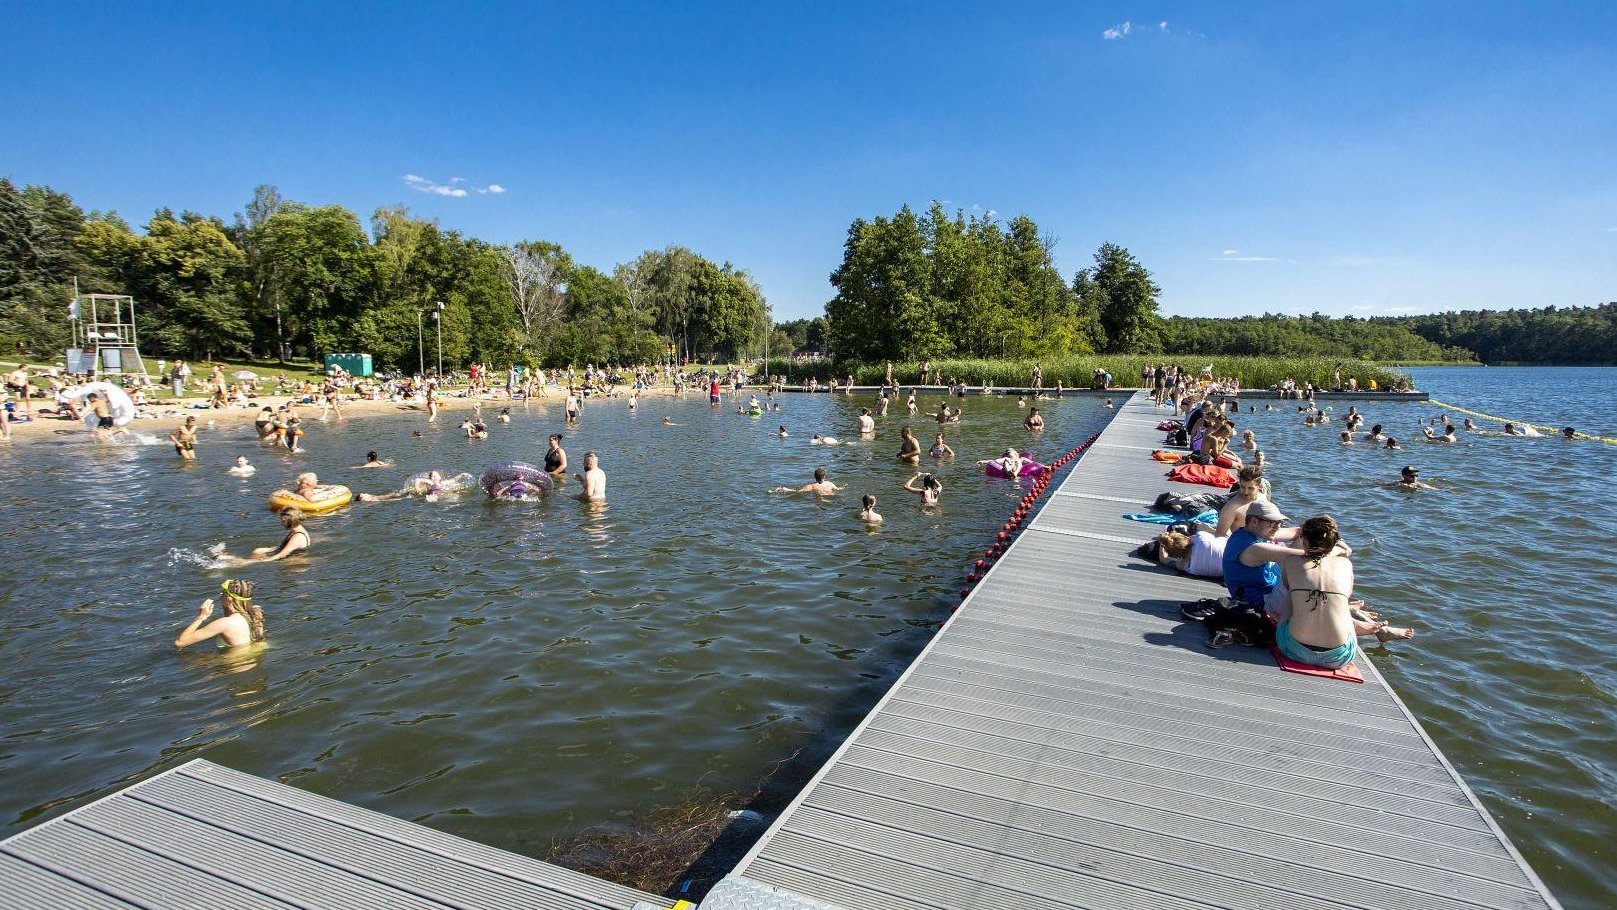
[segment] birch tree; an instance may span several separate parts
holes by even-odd
[[[553,330],[563,315],[567,301],[565,275],[570,266],[569,257],[556,244],[545,242],[523,242],[501,250],[501,273],[507,285],[521,327],[519,342],[520,350],[527,355],[536,338]]]

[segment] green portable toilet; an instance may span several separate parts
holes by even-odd
[[[325,354],[324,359],[324,369],[328,374],[333,366],[340,367],[349,374],[356,377],[369,377],[373,375],[373,363],[371,354],[344,353],[340,354]]]

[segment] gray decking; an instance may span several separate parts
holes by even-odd
[[[1204,629],[1178,621],[1178,603],[1222,593],[1218,587],[1153,568],[1127,554],[1154,530],[1121,518],[1172,486],[1146,453],[1162,436],[1153,428],[1165,416],[1135,395],[1051,497],[1039,515],[916,662],[732,875],[709,893],[702,910],[750,907],[953,908],[1377,908],[1452,910],[1559,907],[1377,672],[1361,660],[1365,685],[1288,674],[1255,649],[1206,650]]]
[[[0,842],[0,906],[30,910],[141,908],[360,910],[367,908],[418,910],[487,908],[547,910],[620,910],[669,906],[670,901],[540,861],[482,845],[198,759]]]

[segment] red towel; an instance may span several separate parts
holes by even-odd
[[[1352,662],[1335,669],[1299,663],[1287,657],[1277,649],[1271,649],[1280,667],[1287,671],[1307,675],[1339,679],[1361,684],[1366,680]]]
[[[1236,477],[1230,470],[1213,465],[1203,465],[1188,463],[1177,465],[1168,472],[1168,479],[1179,482],[1207,485],[1226,489],[1235,485]]]

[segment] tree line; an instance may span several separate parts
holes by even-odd
[[[86,212],[64,193],[0,179],[0,345],[57,353],[69,344],[68,304],[76,281],[81,291],[131,295],[137,300],[137,326],[144,351],[175,357],[284,357],[355,351],[370,353],[379,365],[414,369],[421,360],[436,362],[435,319],[441,321],[445,365],[490,364],[646,363],[672,353],[697,358],[745,356],[786,340],[772,335],[771,313],[761,289],[746,271],[678,246],[649,251],[607,273],[576,261],[557,243],[530,240],[502,247],[446,229],[399,206],[378,209],[367,224],[342,205],[314,206],[285,199],[271,186],[260,186],[233,220],[159,209],[138,233],[116,213]]]

